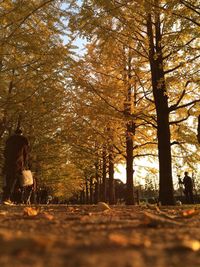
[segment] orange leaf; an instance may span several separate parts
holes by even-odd
[[[39,211],[38,209],[30,207],[25,207],[24,210],[24,215],[32,217],[38,215]]]
[[[199,214],[199,210],[191,209],[189,210],[185,210],[182,212],[182,216],[185,218],[188,218]]]

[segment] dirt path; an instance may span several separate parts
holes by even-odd
[[[200,267],[200,218],[199,209],[183,213],[182,208],[160,210],[155,207],[123,207],[118,206],[111,209],[107,209],[101,206],[55,206],[39,206],[36,210],[30,207],[27,211],[24,206],[16,206],[10,207],[4,206],[0,206],[0,267],[8,266],[19,267],[23,266],[68,267],[132,267],[178,267],[182,266],[195,267]]]

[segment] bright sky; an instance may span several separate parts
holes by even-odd
[[[136,161],[136,165],[132,168],[134,168],[134,184],[137,185],[144,185],[145,183],[145,178],[148,177],[153,177],[151,178],[158,182],[158,162],[156,165],[156,162],[152,163],[145,159],[141,159]],[[119,179],[123,181],[125,184],[126,180],[126,165],[124,164],[118,164],[116,167],[115,173],[114,175],[115,179]],[[154,173],[148,173],[150,172],[146,169],[149,167],[149,168],[154,168],[152,169],[156,172]]]

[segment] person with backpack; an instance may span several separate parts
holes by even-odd
[[[24,135],[23,137],[22,131],[19,127],[14,133],[14,134],[9,137],[6,142],[4,154],[5,160],[4,172],[5,174],[5,185],[3,195],[3,203],[7,205],[13,205],[11,199],[13,196],[14,191],[16,186],[19,181],[22,172],[27,165],[28,163],[28,146],[29,148],[28,140]]]

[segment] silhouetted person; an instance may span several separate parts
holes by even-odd
[[[28,160],[28,139],[22,135],[22,131],[19,129],[17,129],[14,134],[7,139],[4,153],[5,159],[5,164],[4,169],[6,181],[6,185],[4,188],[3,200],[4,204],[12,204],[11,199],[12,196],[14,192],[16,184],[19,182],[20,177],[22,173],[22,170],[26,168]]]
[[[40,204],[47,204],[48,192],[47,188],[45,187],[40,187],[38,191],[37,192],[37,203]]]
[[[183,179],[183,183],[185,188],[184,192],[186,197],[186,202],[192,204],[194,203],[193,194],[193,182],[191,177],[189,175],[188,177],[188,172],[185,172],[184,175],[185,175]]]
[[[178,175],[178,185],[181,198],[183,194],[183,183],[180,177],[180,175]]]

